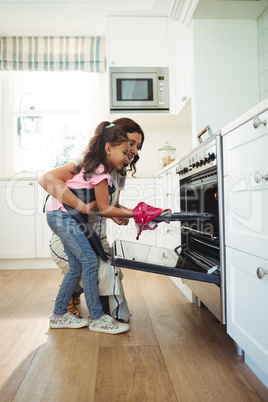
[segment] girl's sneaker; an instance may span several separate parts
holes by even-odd
[[[89,321],[88,319],[78,318],[71,314],[71,313],[68,312],[62,316],[58,317],[50,316],[50,328],[81,328],[89,325]]]
[[[108,315],[104,314],[101,319],[97,320],[95,320],[89,319],[89,329],[90,331],[101,332],[109,334],[117,334],[125,332],[129,330],[129,324],[123,323],[118,322],[118,321]]]

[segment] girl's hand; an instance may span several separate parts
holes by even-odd
[[[111,218],[116,224],[121,225],[128,225],[129,221],[129,219],[127,218],[123,218],[113,217]]]

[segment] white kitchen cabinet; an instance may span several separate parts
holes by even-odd
[[[180,208],[179,181],[178,176],[176,173],[176,164],[166,168],[155,177],[155,205],[164,209],[169,208],[173,212],[179,212]],[[157,245],[173,249],[180,244],[180,222],[170,222],[169,224],[165,223],[160,223],[156,238],[157,242]]]
[[[261,258],[227,247],[226,251],[227,281],[226,287],[227,291],[227,332],[235,341],[255,363],[261,371],[260,377],[262,380],[266,376],[268,382],[268,315],[267,309],[268,295],[268,273],[262,279],[258,279],[257,272],[258,269],[268,272],[268,259]]]
[[[1,226],[2,228],[0,236],[0,258],[4,260],[17,259],[28,259],[51,258],[49,250],[49,240],[51,235],[51,231],[46,222],[46,216],[43,212],[44,201],[47,193],[39,186],[36,180],[15,179],[7,181],[0,181],[0,189],[1,195],[0,199],[1,215]]]
[[[120,204],[125,206],[129,208],[134,208],[140,202],[144,202],[150,205],[154,205],[154,182],[153,178],[127,178],[125,187],[120,196]],[[109,243],[112,244],[114,240],[118,239],[136,242],[137,233],[137,229],[135,224],[134,219],[130,219],[128,226],[120,226],[116,224],[109,218],[107,221],[107,231]],[[147,230],[142,232],[138,241],[144,244],[155,245],[156,239],[158,228],[153,231]]]
[[[13,181],[9,181],[0,181],[0,189],[1,195],[0,199],[1,219],[0,250],[0,258],[4,259],[15,258],[13,259],[24,258],[35,258],[35,180],[19,180]]]
[[[191,30],[184,25],[177,21],[170,21],[169,27],[170,33],[170,41],[172,41],[172,47],[177,50],[170,53],[170,58],[169,71],[170,77],[170,81],[172,84],[170,87],[170,103],[172,107],[171,112],[174,113],[179,113],[191,98],[191,92],[192,56],[192,43]]]
[[[225,218],[225,241],[227,245],[260,257],[267,258],[268,230],[268,161],[267,157],[268,141],[268,128],[262,124],[258,127],[254,129],[253,122],[253,118],[251,120],[237,128],[229,134],[223,137],[224,170]],[[261,121],[268,120],[268,113],[267,111],[258,116]]]
[[[108,62],[109,66],[118,66],[141,67],[147,66],[162,67],[168,66],[169,62],[168,33],[168,18],[164,17],[108,17]]]
[[[268,242],[268,163],[267,159],[268,139],[268,112],[264,111],[254,119],[255,110],[244,122],[241,121],[229,130],[223,130],[224,211],[225,231],[227,313],[227,332],[245,352],[245,360],[253,363],[252,368],[260,379],[268,386],[268,315],[267,311],[268,293],[268,264],[267,246]],[[260,279],[257,274],[262,272],[264,276]]]

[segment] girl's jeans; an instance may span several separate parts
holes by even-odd
[[[54,314],[65,314],[75,288],[82,275],[82,280],[86,302],[90,315],[92,319],[97,318],[103,314],[102,306],[99,299],[98,284],[98,261],[97,257],[85,235],[68,212],[58,211],[47,211],[47,220],[48,224],[54,233],[59,236],[64,246],[65,251],[68,257],[69,269],[63,280],[55,302]]]

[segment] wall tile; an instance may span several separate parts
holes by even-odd
[[[260,101],[266,98],[268,94],[268,7],[258,19],[258,42],[259,64],[259,83]]]

